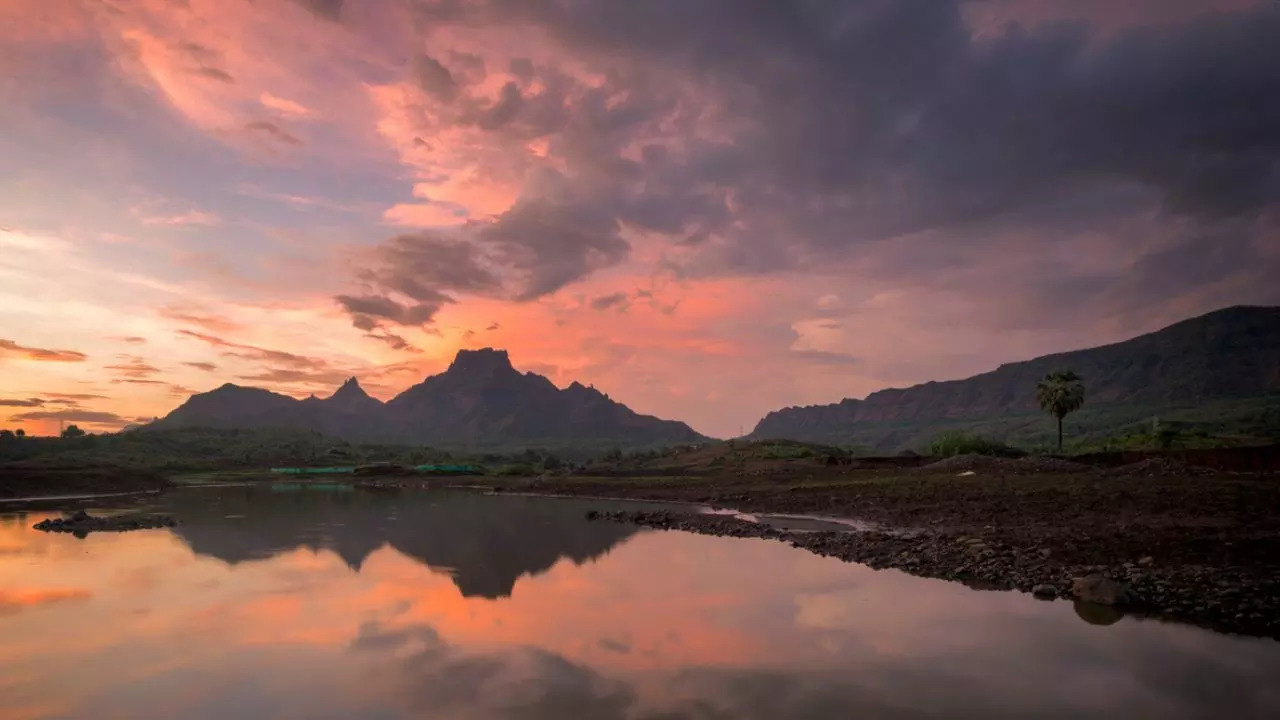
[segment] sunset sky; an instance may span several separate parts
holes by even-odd
[[[589,382],[638,411],[683,420],[708,435],[735,436],[773,408],[859,397],[879,388],[966,376],[1036,355],[1118,340],[1230,304],[1280,304],[1280,4],[1271,0],[650,0],[0,0],[0,426],[53,433],[61,420],[100,432],[167,412],[189,395],[229,382],[325,396],[351,374],[383,400],[445,367],[460,347],[506,347],[518,369],[540,372],[556,383]]]

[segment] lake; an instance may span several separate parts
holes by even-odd
[[[92,511],[141,506],[177,516],[177,528],[78,537],[33,531],[30,525],[55,514],[0,505],[0,709],[3,718],[517,718],[634,719],[1008,717],[1271,718],[1280,706],[1280,642],[1237,637],[1007,592],[987,592],[819,557],[771,540],[721,538],[585,521],[586,509],[644,508],[644,504],[484,495],[462,491],[380,491],[294,485],[179,489],[160,496],[82,501]]]

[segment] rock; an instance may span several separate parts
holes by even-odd
[[[1074,597],[1082,602],[1108,606],[1122,606],[1134,603],[1137,599],[1136,594],[1127,585],[1103,576],[1094,574],[1072,578],[1072,593]]]
[[[123,532],[132,530],[151,529],[176,526],[177,521],[170,517],[145,515],[93,517],[81,509],[66,517],[47,519],[34,525],[33,529],[48,532],[70,533],[81,539],[91,532]]]
[[[1041,548],[1039,551],[1041,557],[1046,559],[1050,557],[1052,553],[1052,550],[1048,548]]]
[[[1154,558],[1151,556],[1144,556],[1138,560],[1138,565],[1145,567],[1152,565],[1154,562]]]
[[[590,520],[595,520],[600,517],[600,513],[595,510],[590,510],[585,513],[585,519]]]
[[[1032,593],[1035,597],[1045,599],[1054,599],[1057,595],[1057,590],[1053,585],[1045,584],[1038,584],[1032,588]]]

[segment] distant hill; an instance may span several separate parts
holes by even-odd
[[[1036,382],[1051,370],[1070,368],[1085,378],[1086,408],[1067,420],[1075,433],[1111,432],[1159,417],[1220,424],[1225,431],[1235,426],[1269,434],[1280,429],[1280,307],[1233,307],[1181,322],[1158,331],[1115,344],[1051,355],[1001,366],[995,370],[963,380],[937,382],[876,392],[862,400],[845,399],[835,404],[782,409],[768,414],[748,436],[754,439],[779,438],[847,445],[865,445],[880,452],[918,446],[943,429],[970,429],[1006,439],[1046,442],[1051,428],[1040,413],[1034,397]]]
[[[683,423],[641,415],[596,390],[575,382],[562,391],[543,376],[515,371],[505,350],[461,350],[444,373],[430,377],[384,404],[365,393],[355,378],[348,379],[331,397],[299,400],[265,390],[229,384],[195,396],[151,426],[157,428],[204,427],[227,428],[271,427],[312,430],[348,440],[372,441],[480,448],[548,447],[587,444],[633,447],[698,442],[704,438]]]

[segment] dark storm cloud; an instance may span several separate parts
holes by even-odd
[[[412,68],[413,77],[417,84],[422,90],[440,100],[446,102],[453,100],[458,92],[458,86],[451,72],[435,58],[425,54],[421,54],[414,58]]]
[[[41,348],[24,346],[7,339],[0,339],[0,359],[11,357],[44,362],[82,362],[88,359],[86,355],[77,351]]]
[[[191,70],[193,74],[227,83],[235,83],[235,78],[226,71],[216,67],[207,66]]]
[[[450,292],[464,292],[524,302],[531,301],[555,291],[601,267],[610,266],[626,256],[630,246],[623,238],[613,199],[574,197],[569,179],[550,170],[539,172],[535,192],[526,193],[508,210],[490,220],[471,223],[451,233],[427,232],[395,236],[377,248],[370,263],[358,274],[363,283],[379,291],[400,293],[425,305],[437,307],[455,301]],[[378,316],[351,306],[341,295],[338,299],[356,319]],[[364,300],[383,306],[399,305],[386,297],[363,296]]]
[[[182,42],[175,46],[176,50],[187,55],[196,65],[189,71],[193,74],[227,83],[234,83],[235,79],[231,74],[217,65],[223,60],[221,54],[214,49],[202,44],[193,42]]]
[[[522,107],[524,100],[520,89],[514,82],[508,82],[502,89],[498,100],[491,106],[484,111],[477,122],[480,127],[487,130],[493,130],[501,127],[511,122]]]
[[[122,355],[118,357],[121,361],[116,364],[104,366],[120,378],[144,379],[162,371],[158,368],[149,364],[143,359],[136,356]]]
[[[302,141],[298,138],[285,130],[275,123],[267,121],[255,121],[245,124],[245,130],[259,133],[275,141],[286,144],[293,145],[301,145]]]
[[[439,310],[443,297],[431,302],[405,305],[383,296],[356,296],[340,295],[335,298],[341,306],[355,319],[356,327],[366,330],[372,329],[378,320],[386,320],[399,325],[420,325],[430,322]],[[367,326],[362,326],[361,317]]]
[[[270,368],[258,373],[237,376],[242,380],[272,384],[297,384],[319,386],[328,386],[338,384],[350,377],[350,373],[344,370],[302,370],[291,368]]]
[[[358,275],[365,285],[382,294],[339,295],[334,298],[351,315],[353,325],[396,348],[402,341],[405,348],[412,347],[399,336],[380,328],[383,321],[401,325],[428,325],[444,305],[455,301],[447,291],[497,292],[502,285],[475,243],[433,232],[396,235],[376,249],[369,263]],[[413,300],[415,304],[405,304],[388,297],[385,293],[397,293]]]
[[[297,0],[298,3],[314,15],[322,19],[336,22],[340,20],[341,12],[344,4],[344,0]]]
[[[590,303],[591,308],[597,310],[604,310],[616,307],[620,309],[624,308],[629,296],[624,292],[619,292],[593,298]]]
[[[81,401],[99,399],[107,399],[106,396],[96,394],[78,393],[42,393],[47,402],[56,403],[73,403]]]
[[[1159,230],[1214,238],[1143,261],[1140,273],[1161,264],[1166,279],[1142,283],[1140,305],[1182,288],[1179,277],[1202,284],[1251,262],[1258,230],[1241,232],[1280,197],[1280,12],[1268,5],[1241,12],[1207,12],[1189,22],[1171,22],[1104,33],[1083,21],[1016,25],[975,38],[959,3],[942,0],[878,0],[775,3],[736,0],[562,3],[491,0],[477,3],[424,3],[422,13],[435,23],[537,25],[568,52],[606,75],[602,86],[586,88],[568,81],[540,101],[552,122],[537,128],[530,118],[533,99],[514,84],[474,123],[509,137],[551,134],[551,153],[565,168],[557,202],[587,223],[571,222],[552,233],[520,227],[524,214],[519,205],[498,223],[516,227],[530,276],[515,296],[524,300],[553,291],[627,255],[627,246],[610,229],[615,222],[660,233],[684,244],[665,266],[679,274],[754,273],[818,265],[886,239],[921,233],[941,234],[961,267],[989,256],[989,241],[968,226],[1037,234],[1084,199],[1106,194],[1125,204],[1076,217],[1076,224],[1134,216],[1159,218]],[[1117,273],[1081,276],[1074,290],[1116,289]],[[523,62],[511,67],[518,79],[550,77],[554,71]],[[721,129],[715,140],[693,131],[695,116]],[[933,258],[903,268],[907,277],[935,271]],[[1114,247],[1137,241],[1115,233]],[[1194,261],[1212,247],[1208,264]],[[644,142],[641,158],[628,151]],[[1095,224],[1090,232],[1117,232]]]
[[[42,411],[25,412],[11,416],[11,420],[20,422],[25,421],[54,420],[73,422],[81,422],[105,425],[122,425],[128,423],[126,419],[114,413],[108,412],[74,409],[66,410]]]
[[[404,337],[381,328],[373,328],[364,336],[383,342],[393,349],[414,353],[421,353],[420,349],[413,345],[407,340]]]
[[[479,241],[494,251],[500,263],[510,268],[523,278],[515,292],[515,299],[521,301],[534,299],[555,291],[599,267],[611,264],[624,257],[630,246],[621,238],[619,224],[606,207],[591,203],[572,203],[553,197],[539,197],[520,201],[491,224],[482,227],[477,234]]]
[[[466,241],[430,232],[397,235],[384,243],[377,249],[373,265],[364,271],[364,279],[405,295],[420,302],[440,302],[445,298],[440,289],[478,292],[489,291],[499,287],[500,281],[488,267],[477,247]]]
[[[292,353],[229,341],[220,337],[183,329],[177,331],[178,335],[198,340],[221,350],[224,356],[279,365],[295,369],[314,370],[327,368],[327,362],[323,359],[298,355]]]
[[[792,356],[815,364],[854,367],[863,365],[864,361],[860,358],[844,353],[812,350],[791,351]]]
[[[509,71],[519,79],[522,83],[528,83],[533,78],[534,68],[532,61],[527,58],[517,58],[510,61],[509,66]]]
[[[44,401],[39,398],[30,398],[28,399],[0,399],[0,407],[40,407],[44,405]]]

